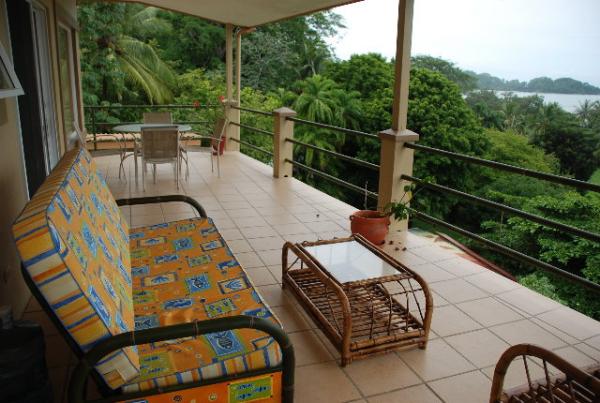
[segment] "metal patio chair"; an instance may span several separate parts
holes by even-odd
[[[180,151],[179,134],[177,126],[172,126],[142,128],[141,139],[140,153],[142,165],[142,173],[143,187],[145,191],[145,174],[147,164],[152,164],[153,168],[153,180],[156,184],[156,165],[168,163],[174,165],[175,178],[177,189],[179,189],[179,175]]]
[[[213,157],[216,157],[218,177],[220,177],[220,153],[221,143],[224,141],[223,136],[228,125],[228,120],[224,118],[220,118],[216,120],[214,131],[210,134],[198,134],[193,136],[194,140],[200,140],[201,145],[203,140],[210,140],[210,143],[208,147],[202,147],[202,145],[195,147],[182,146],[182,153],[184,156],[187,164],[187,155],[188,151],[195,150],[208,151],[211,159],[211,172],[214,172],[214,166]],[[189,169],[185,174],[189,176]]]

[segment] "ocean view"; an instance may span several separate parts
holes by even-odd
[[[592,102],[600,101],[600,95],[574,94],[539,93],[511,91],[495,91],[499,96],[511,92],[516,96],[523,97],[534,95],[538,95],[543,97],[545,103],[549,103],[556,102],[564,109],[569,112],[574,112],[586,99]]]

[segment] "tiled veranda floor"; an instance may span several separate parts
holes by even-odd
[[[485,402],[488,398],[494,365],[502,352],[511,344],[530,342],[552,349],[580,367],[600,361],[600,323],[526,289],[456,254],[448,245],[416,232],[409,234],[404,252],[394,245],[386,247],[391,254],[424,277],[433,289],[435,305],[430,343],[426,350],[415,349],[378,356],[341,368],[336,361],[338,355],[325,337],[302,311],[293,298],[282,291],[279,284],[281,247],[285,240],[297,241],[348,235],[348,218],[353,208],[294,179],[273,179],[269,167],[238,153],[223,156],[221,179],[211,172],[207,154],[193,154],[189,181],[183,183],[179,191],[196,198],[205,208],[260,292],[283,323],[295,346],[297,360],[296,381],[296,402],[315,402]],[[69,369],[74,363],[74,358],[37,305],[32,301],[24,318],[41,322],[46,330],[47,358],[57,400],[62,401]],[[176,193],[172,172],[167,166],[160,168],[156,186],[148,179],[145,193],[135,187],[132,176],[127,182],[117,179],[117,157],[97,157],[96,161],[104,172],[116,198]],[[181,203],[123,208],[133,227],[188,217],[194,212]],[[508,386],[524,383],[522,374],[509,370]],[[534,376],[541,374],[540,367],[534,367]]]

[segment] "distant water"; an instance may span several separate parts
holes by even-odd
[[[495,91],[499,96],[505,93],[512,92],[516,96],[523,97],[535,95],[543,96],[545,103],[551,103],[556,102],[564,109],[569,112],[575,112],[579,105],[583,103],[586,99],[592,102],[596,101],[600,101],[600,95],[569,94],[541,93],[506,91]]]

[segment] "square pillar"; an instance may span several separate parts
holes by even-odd
[[[225,113],[225,117],[229,123],[225,129],[226,138],[225,149],[228,151],[240,151],[240,144],[236,141],[231,140],[233,139],[240,140],[240,127],[232,123],[240,124],[240,110],[232,107],[232,106],[239,107],[239,102],[235,100],[224,100]]]
[[[381,145],[380,165],[378,197],[378,209],[383,210],[388,203],[400,201],[404,194],[404,186],[412,183],[401,179],[401,175],[413,175],[413,168],[414,150],[409,148],[405,147],[405,143],[418,141],[420,135],[408,130],[396,131],[389,129],[379,133]],[[391,218],[390,233],[401,230],[408,230],[408,220],[398,221]],[[410,200],[411,194],[404,196],[404,200]]]
[[[293,176],[293,168],[292,164],[285,162],[286,159],[293,160],[293,143],[286,141],[286,139],[292,139],[294,136],[294,122],[286,119],[288,117],[292,117],[296,116],[296,112],[291,109],[286,107],[282,107],[273,111],[274,121],[274,135],[273,142],[274,146],[273,167],[273,176],[276,178]]]

